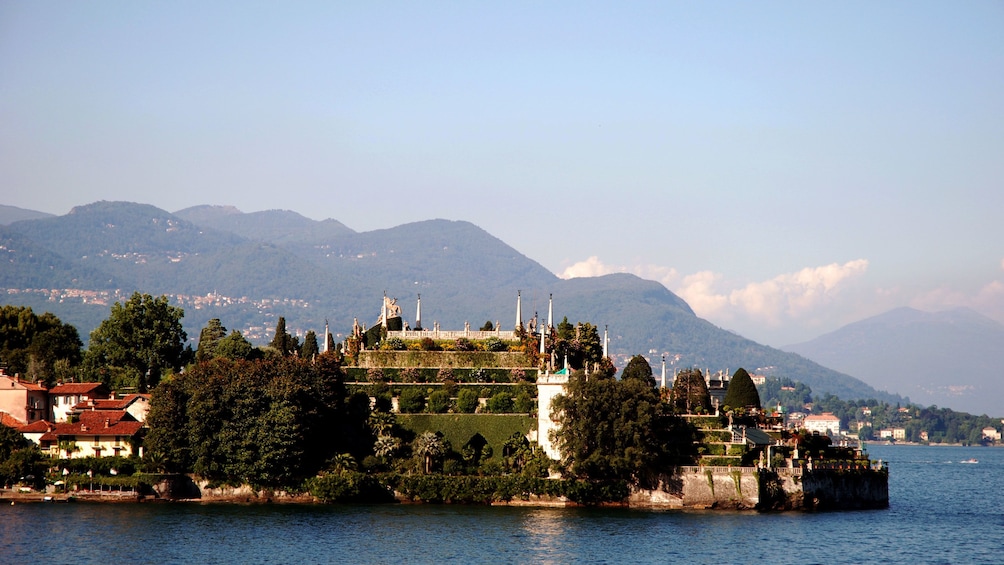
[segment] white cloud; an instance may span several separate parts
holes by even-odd
[[[606,265],[596,256],[592,256],[587,259],[574,264],[567,268],[557,276],[564,279],[601,276],[612,273],[617,271]]]
[[[568,267],[557,275],[561,278],[568,279],[572,278],[601,276],[614,273],[629,273],[634,274],[644,279],[657,281],[667,286],[674,282],[678,279],[678,273],[674,268],[651,264],[644,264],[632,266],[614,266],[605,264],[596,256],[591,256],[587,259],[576,263]]]
[[[749,283],[740,288],[717,290],[723,276],[709,272],[703,272],[685,277],[676,292],[688,302],[698,315],[705,317],[716,317],[723,316],[728,319],[741,315],[775,326],[785,320],[804,318],[822,305],[828,304],[847,282],[862,275],[868,269],[868,261],[863,258],[842,264],[835,263],[818,267],[808,267],[797,272],[781,274],[769,280]]]

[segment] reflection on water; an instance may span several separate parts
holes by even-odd
[[[1004,472],[1004,449],[871,446],[871,456],[890,461],[890,509],[873,511],[811,514],[775,514],[508,507],[476,507],[416,505],[342,506],[143,504],[22,504],[0,508],[0,562],[5,563],[307,563],[426,563],[438,561],[508,563],[664,563],[668,562],[733,563],[741,551],[742,562],[797,563],[848,563],[895,562],[998,563],[1004,500],[999,484]],[[980,464],[959,465],[971,456],[980,460]]]

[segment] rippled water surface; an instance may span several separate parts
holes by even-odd
[[[904,446],[870,446],[870,455],[890,462],[890,508],[886,510],[813,514],[791,513],[783,514],[409,505],[341,506],[150,504],[23,504],[0,508],[0,563],[426,563],[430,562],[657,563],[1004,563],[1004,449]],[[972,457],[978,464],[959,463]]]

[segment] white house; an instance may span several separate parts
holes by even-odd
[[[827,435],[834,436],[839,434],[840,428],[840,418],[829,412],[817,415],[807,415],[802,422],[803,428],[810,432],[817,432],[822,435]]]

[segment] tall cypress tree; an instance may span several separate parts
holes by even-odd
[[[319,353],[318,345],[316,335],[313,330],[309,330],[304,337],[304,341],[300,349],[300,356],[305,359],[311,359]]]
[[[739,408],[761,408],[761,401],[756,387],[747,371],[740,367],[734,374],[730,382],[723,402],[723,406],[727,406],[734,409]]]
[[[280,352],[282,356],[287,357],[293,355],[298,352],[299,346],[297,339],[286,331],[286,322],[284,317],[280,316],[276,326],[275,335],[269,345]]]

